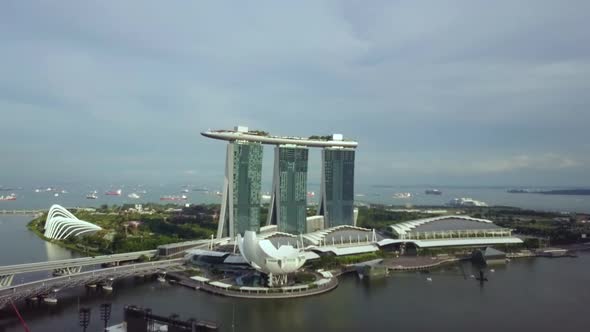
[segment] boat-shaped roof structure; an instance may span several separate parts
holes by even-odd
[[[358,146],[358,142],[350,140],[345,140],[341,134],[335,134],[328,136],[315,136],[305,137],[283,136],[274,136],[262,131],[251,131],[246,127],[237,127],[233,130],[208,130],[201,133],[203,136],[215,139],[230,141],[246,141],[272,145],[295,145],[311,147],[321,147],[328,148],[332,147],[337,148],[355,148]]]

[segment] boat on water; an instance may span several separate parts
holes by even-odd
[[[86,194],[86,199],[96,199],[99,197],[96,195],[96,191],[92,193],[91,193],[87,195]]]
[[[394,193],[392,196],[393,198],[398,199],[407,199],[412,197],[412,194],[408,192],[402,192],[400,193]]]
[[[17,198],[15,194],[13,193],[10,194],[5,196],[0,196],[0,201],[15,201]]]
[[[44,297],[43,299],[44,303],[55,305],[53,304],[57,304],[58,301],[57,298],[49,296],[48,297]]]
[[[447,204],[454,207],[484,207],[488,206],[488,204],[482,201],[478,201],[471,198],[461,197],[463,198],[454,198]]]
[[[189,191],[189,189],[185,189],[187,188],[184,189],[183,188],[181,192],[184,193],[188,193]]]
[[[307,192],[307,197],[312,198],[310,197],[315,197],[315,192],[311,191],[309,192]]]
[[[136,193],[132,193],[128,195],[128,197],[134,199],[138,199],[142,197]]]
[[[426,191],[425,189],[425,194],[428,195],[442,195],[442,191],[441,191],[438,189],[427,189]]]
[[[188,199],[189,198],[185,195],[178,196],[174,195],[166,195],[168,196],[164,196],[160,197],[160,200],[163,201],[184,201]]]
[[[122,194],[122,190],[120,189],[116,190],[113,190],[105,192],[105,195],[114,196],[121,196]]]

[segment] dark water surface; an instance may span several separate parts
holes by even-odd
[[[96,291],[88,292],[83,288],[59,292],[59,303],[54,307],[28,308],[21,303],[21,312],[32,331],[78,331],[77,310],[79,305],[90,306],[92,310],[90,331],[100,331],[99,304],[106,302],[113,302],[113,322],[121,321],[124,304],[135,304],[151,308],[157,313],[164,315],[176,313],[185,318],[194,318],[216,321],[222,325],[222,331],[232,331],[232,320],[236,331],[323,331],[330,330],[381,331],[586,331],[590,323],[590,254],[582,254],[577,258],[550,259],[546,258],[514,260],[506,266],[495,268],[495,272],[487,272],[489,281],[482,286],[470,276],[477,271],[469,264],[451,266],[429,274],[417,273],[394,274],[386,279],[371,282],[358,280],[355,276],[344,277],[337,289],[327,294],[303,299],[258,301],[226,298],[163,283],[130,279],[115,283],[113,294],[107,294]],[[0,265],[68,257],[69,252],[46,244],[24,228],[28,218],[0,216]],[[0,311],[0,331],[23,331],[12,311]]]

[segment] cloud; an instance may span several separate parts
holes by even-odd
[[[30,3],[10,0],[0,8],[0,114],[0,130],[12,142],[0,145],[0,155],[7,156],[0,165],[0,175],[15,181],[48,177],[61,178],[79,174],[85,179],[118,178],[122,181],[143,181],[146,176],[152,181],[203,181],[223,177],[224,145],[198,136],[206,128],[228,128],[239,123],[283,135],[306,135],[338,132],[361,142],[357,154],[359,181],[422,181],[426,173],[441,180],[495,182],[501,175],[506,182],[520,180],[513,174],[525,170],[538,176],[533,181],[578,181],[590,183],[590,167],[576,157],[590,154],[586,136],[590,101],[590,41],[587,18],[590,2],[573,0],[566,6],[550,1],[499,1],[493,5],[465,0],[453,6],[438,2],[392,1],[344,1],[238,4],[232,2],[142,1],[103,1],[89,5],[74,1]],[[51,150],[60,156],[47,167],[37,166],[52,157]],[[391,170],[408,171],[404,177],[391,177]],[[562,174],[558,180],[545,176],[548,171]],[[481,177],[460,179],[461,174],[477,174]],[[273,153],[265,152],[265,163]]]
[[[471,161],[455,160],[451,155],[444,159],[422,160],[414,160],[403,158],[399,160],[391,162],[389,169],[398,172],[402,171],[411,174],[441,174],[464,175],[481,175],[499,173],[507,173],[521,171],[558,171],[575,168],[579,167],[583,165],[582,161],[569,157],[551,153],[545,153],[547,154],[535,155],[524,154],[511,156],[501,156],[490,158],[473,157]]]

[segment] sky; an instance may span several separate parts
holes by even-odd
[[[0,2],[0,185],[32,185],[36,183],[163,183],[222,184],[226,143],[202,137],[199,132],[242,125],[280,135],[299,136],[338,133],[359,142],[356,164],[356,182],[362,184],[494,185],[577,186],[590,185],[590,92],[590,2],[584,1],[322,1],[45,1],[8,0]],[[310,182],[319,181],[319,151],[311,151]],[[270,183],[273,150],[266,147],[263,177]]]

